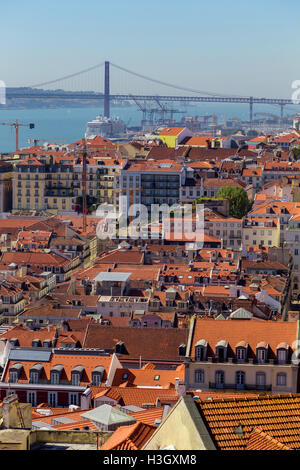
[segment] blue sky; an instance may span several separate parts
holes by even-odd
[[[125,0],[104,1],[100,0],[14,0],[14,2],[1,2],[1,34],[2,40],[0,78],[9,86],[24,86],[49,80],[89,67],[107,59],[124,67],[161,80],[201,90],[245,95],[291,97],[291,82],[300,78],[299,44],[300,36],[300,2],[296,0],[225,0],[206,1],[198,0],[153,0],[149,1]],[[157,87],[158,92],[166,93],[167,89]]]

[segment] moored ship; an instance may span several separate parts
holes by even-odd
[[[96,119],[91,121],[87,123],[86,134],[86,138],[93,136],[99,136],[107,138],[112,138],[124,135],[126,132],[126,126],[124,122],[118,117],[105,117],[100,115],[96,117]]]

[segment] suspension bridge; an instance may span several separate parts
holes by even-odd
[[[291,105],[300,104],[300,101],[296,103],[291,99],[270,98],[249,96],[231,95],[194,89],[162,81],[133,71],[107,61],[101,63],[75,73],[64,76],[53,80],[24,87],[14,88],[7,88],[6,96],[8,100],[28,99],[85,100],[90,100],[101,101],[103,105],[105,117],[110,117],[110,104],[113,99],[119,102],[126,101],[142,101],[196,103],[210,103],[214,102],[225,103],[243,103],[249,105],[249,120],[252,124],[253,116],[253,104],[273,105],[280,107],[280,118],[283,119],[284,106]],[[154,84],[171,88],[185,93],[165,95],[150,93],[146,94],[133,92],[131,93],[117,93],[111,91],[111,66],[116,70],[122,71],[129,75],[145,80]],[[103,91],[68,91],[61,89],[45,89],[45,87],[54,86],[59,83],[69,81],[75,78],[99,69],[104,69]]]

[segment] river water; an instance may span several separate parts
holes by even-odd
[[[21,123],[29,124],[34,122],[35,128],[30,130],[29,127],[19,127],[19,146],[20,148],[29,146],[28,139],[43,139],[65,144],[77,141],[83,137],[86,129],[86,123],[91,120],[96,118],[96,116],[103,113],[102,103],[99,107],[75,108],[70,107],[66,108],[22,109],[4,109],[0,107],[0,122],[11,123],[17,120]],[[216,113],[219,122],[232,117],[236,117],[245,120],[249,119],[249,106],[244,104],[220,103],[204,103],[194,106],[186,106],[175,103],[174,107],[184,112],[175,114],[173,118],[180,121],[183,116],[199,116],[199,120],[201,120],[200,116]],[[111,116],[119,116],[129,127],[140,125],[142,117],[142,112],[135,106],[124,106],[117,107],[111,106]],[[14,127],[0,125],[0,153],[11,152],[15,150],[15,131]],[[254,112],[269,112],[275,114],[279,114],[279,110],[269,106],[255,106]]]

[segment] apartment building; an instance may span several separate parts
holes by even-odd
[[[248,217],[244,219],[243,228],[242,233],[243,231],[242,241],[243,245],[257,246],[276,247],[280,247],[280,218],[274,218],[271,219],[267,218],[253,218],[255,217],[248,218]]]
[[[12,206],[12,184],[13,166],[8,162],[0,161],[0,212],[7,212],[11,210]]]
[[[179,203],[180,193],[179,188],[184,184],[186,176],[186,166],[168,159],[159,161],[149,161],[141,163],[135,163],[129,164],[117,174],[115,179],[116,199],[116,207],[122,212],[127,210],[132,204],[144,204],[149,210],[152,204],[166,204],[170,206]]]
[[[34,210],[38,211],[47,210],[54,213],[61,211],[71,211],[75,203],[75,197],[72,184],[73,178],[73,167],[74,161],[73,157],[55,157],[51,156],[43,160],[42,158],[30,157],[26,160],[22,161],[16,165],[16,170],[13,176],[13,211],[21,211],[19,210],[27,211]]]
[[[186,387],[192,389],[213,390],[217,389],[230,390],[242,390],[271,391],[275,393],[293,393],[298,392],[298,365],[293,363],[292,356],[299,333],[299,322],[259,322],[252,320],[238,320],[234,319],[213,321],[208,319],[195,319],[190,331],[190,349],[187,349],[186,376]]]
[[[242,235],[242,219],[232,218],[222,218],[214,217],[210,218],[208,217],[205,224],[205,228],[208,234],[222,239],[223,248],[233,249],[237,250],[241,247]]]

